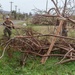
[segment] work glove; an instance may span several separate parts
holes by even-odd
[[[13,29],[16,29],[14,28],[16,27],[12,26]]]

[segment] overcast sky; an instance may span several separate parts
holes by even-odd
[[[24,12],[27,13],[25,12],[29,13],[27,12],[33,12],[32,9],[36,8],[34,7],[41,9],[41,10],[45,10],[46,8],[46,0],[4,0],[0,0],[1,6],[2,4],[2,9],[10,11],[10,2],[12,1],[13,3],[13,11],[15,9],[15,5],[17,5],[19,10],[20,8],[22,13]],[[49,1],[51,0],[48,0],[49,2],[48,8],[50,8],[52,5],[53,4]],[[17,9],[17,11],[18,11],[18,10]]]

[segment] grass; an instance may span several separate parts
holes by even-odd
[[[28,27],[31,27],[37,31],[43,34],[54,34],[54,26],[32,26],[34,25],[30,26],[28,24]],[[69,30],[68,31],[68,36],[70,37],[74,37],[75,39],[75,29],[71,29]]]
[[[25,67],[21,67],[19,62],[20,58],[20,55],[22,55],[18,52],[14,52],[13,57],[13,58],[8,57],[7,52],[5,55],[0,61],[0,75],[75,75],[75,62],[74,61],[72,62],[64,63],[66,64],[54,65],[54,64],[59,61],[60,58],[52,57],[51,56],[43,66],[40,62],[41,58],[39,57],[36,58],[36,60],[32,57],[30,56],[26,62],[26,63]],[[41,26],[33,26],[32,27],[33,28],[37,31],[42,33],[45,34],[49,33],[50,30],[50,33],[54,33],[53,32],[53,28],[55,27]],[[69,36],[75,37],[75,31],[73,30],[71,30],[68,32]],[[3,28],[4,27],[0,27],[0,33],[1,31],[0,36],[4,33],[2,33],[3,29]],[[0,50],[0,56],[2,51],[3,50]],[[15,33],[15,30],[13,30],[13,33]],[[31,26],[27,26],[30,28]],[[49,31],[48,29],[49,27]]]
[[[74,30],[70,30],[68,34],[70,37],[75,37],[75,28]]]
[[[18,61],[19,57],[19,53],[17,52],[15,52],[13,57],[11,60],[6,54],[4,58],[0,60],[0,75],[75,75],[75,62],[71,62],[64,64],[54,66],[55,63],[59,61],[59,58],[53,57],[49,58],[45,64],[44,65],[40,64],[39,60],[40,61],[41,60],[38,56],[36,60],[33,58],[27,60],[26,63],[28,63],[24,66],[26,67],[22,67],[20,66]]]

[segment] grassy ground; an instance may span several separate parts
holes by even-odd
[[[60,58],[52,57],[51,56],[43,66],[40,62],[41,58],[37,57],[35,60],[34,58],[30,56],[26,62],[26,63],[25,67],[21,67],[19,63],[20,55],[22,55],[18,52],[14,52],[13,57],[13,58],[8,57],[7,52],[5,55],[0,61],[0,75],[75,75],[75,62],[71,62],[59,65],[54,66],[55,63],[59,61]],[[47,26],[35,26],[31,27],[33,28],[39,32],[43,33],[44,34],[49,33],[49,30],[51,34],[52,33],[54,32],[52,31],[54,27],[50,27],[50,28]],[[69,36],[75,37],[75,30],[71,30],[68,32]],[[3,27],[0,27],[0,32],[1,32],[0,36],[2,36],[3,32],[2,34]],[[2,51],[3,50],[0,50],[0,56]],[[15,33],[15,30],[13,30],[13,33]]]
[[[36,60],[33,58],[27,60],[26,63],[28,63],[24,66],[26,67],[21,67],[19,64],[18,58],[19,60],[19,55],[18,54],[20,53],[16,52],[14,53],[14,57],[10,59],[6,54],[4,58],[0,60],[0,75],[75,75],[75,62],[70,62],[66,64],[58,65],[54,66],[55,63],[59,61],[59,59],[55,57],[53,57],[49,58],[45,64],[44,65],[40,64],[39,60],[40,61],[41,60],[38,56]]]

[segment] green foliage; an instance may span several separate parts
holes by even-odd
[[[6,53],[6,55],[5,55],[3,59],[0,60],[0,75],[75,75],[75,66],[74,68],[75,62],[70,62],[66,64],[57,65],[53,65],[60,60],[58,59],[60,58],[53,57],[49,58],[45,64],[43,66],[40,62],[41,58],[39,57],[36,58],[36,60],[32,57],[30,55],[30,59],[29,57],[27,61],[26,60],[26,65],[23,67],[21,67],[19,63],[20,57],[21,54],[19,52],[15,52],[13,56],[13,58],[9,58]]]

